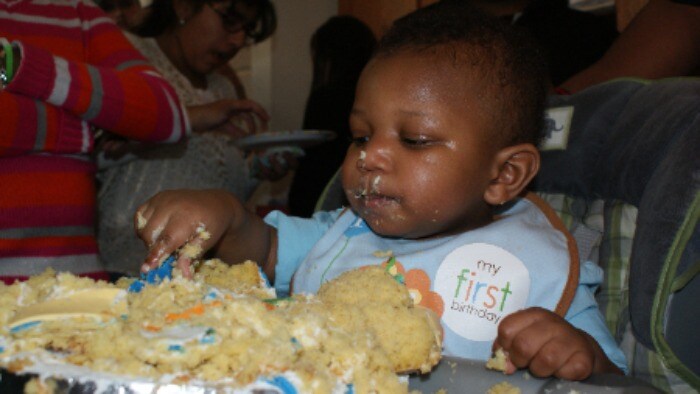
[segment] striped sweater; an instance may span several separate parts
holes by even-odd
[[[99,260],[95,234],[96,208],[95,166],[91,158],[96,127],[133,139],[148,142],[175,142],[186,136],[189,131],[186,116],[172,87],[143,59],[106,15],[89,0],[0,0],[0,37],[4,37],[21,49],[21,62],[15,76],[5,90],[0,91],[0,278],[7,282],[41,272],[47,267],[93,276],[104,276]]]

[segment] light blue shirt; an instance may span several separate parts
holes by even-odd
[[[348,270],[368,265],[391,264],[394,276],[401,281],[413,276],[429,282],[429,289],[421,289],[419,297],[438,301],[430,308],[438,310],[444,331],[443,354],[473,359],[487,359],[491,352],[491,345],[497,334],[497,326],[503,316],[521,309],[534,306],[554,310],[563,292],[569,272],[569,255],[566,237],[554,228],[536,205],[527,200],[520,200],[501,214],[499,219],[484,227],[452,236],[426,240],[413,240],[384,238],[373,233],[363,220],[350,211],[319,212],[310,219],[290,217],[278,212],[270,213],[264,221],[277,228],[279,241],[275,287],[279,295],[289,294],[290,286],[296,292],[315,293],[322,284]],[[625,358],[607,328],[593,295],[602,278],[602,270],[588,261],[581,265],[579,283],[572,303],[565,317],[571,324],[585,331],[596,339],[610,359],[622,369],[626,370]]]

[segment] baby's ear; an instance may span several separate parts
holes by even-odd
[[[489,186],[484,193],[484,198],[487,203],[491,205],[500,205],[513,199],[521,193],[537,173],[540,165],[540,157],[538,149],[534,145],[527,143],[509,146],[500,150],[495,157],[492,180]]]

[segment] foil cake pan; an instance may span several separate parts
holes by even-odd
[[[294,378],[291,374],[278,376],[271,378],[262,378],[244,387],[234,387],[233,382],[219,382],[213,383],[193,380],[185,383],[174,383],[172,377],[164,376],[159,382],[148,378],[138,378],[108,373],[96,372],[84,367],[66,364],[50,363],[43,363],[39,362],[18,372],[14,372],[4,368],[0,368],[0,393],[7,394],[24,393],[27,386],[33,379],[37,379],[44,383],[44,387],[51,387],[50,393],[57,394],[204,394],[294,394],[298,393],[293,383]],[[345,393],[344,389],[337,393]]]

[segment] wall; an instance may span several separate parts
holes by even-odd
[[[250,48],[243,49],[232,61],[232,65],[236,70],[244,85],[248,96],[262,104],[272,115],[270,130],[285,130],[299,128],[302,122],[304,108],[311,82],[311,64],[309,48],[310,37],[316,29],[330,17],[338,13],[338,0],[272,0],[277,12],[278,27],[272,38]]]

